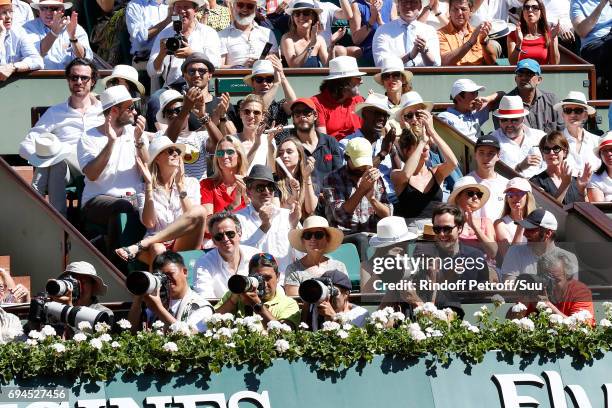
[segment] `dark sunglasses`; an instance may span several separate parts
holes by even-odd
[[[584,113],[585,111],[585,109],[581,107],[571,108],[566,108],[563,108],[563,113],[569,115],[573,113],[579,115]]]
[[[293,110],[291,114],[297,117],[298,117],[302,116],[307,117],[311,116],[314,112],[315,111],[311,109],[301,110],[297,109],[299,110]]]
[[[169,116],[175,115],[179,115],[182,109],[182,106],[179,106],[172,109],[168,109],[164,110],[164,116],[168,117]]]
[[[269,183],[267,184],[259,184],[255,186],[254,185],[254,190],[258,193],[262,193],[266,190],[267,190],[272,193],[275,191],[275,184],[273,183]]]
[[[215,151],[215,156],[221,158],[226,156],[224,155],[230,156],[230,157],[236,154],[236,150],[232,149],[228,149],[222,150],[224,149],[219,149]]]
[[[523,191],[509,191],[505,193],[508,197],[512,197],[521,198],[527,194],[527,192]]]
[[[465,190],[466,195],[470,198],[474,197],[475,195],[478,199],[482,199],[484,193],[480,191],[470,190],[466,191]]]
[[[540,6],[536,4],[534,5],[524,5],[523,8],[524,11],[540,11]]]
[[[312,15],[312,11],[307,9],[305,10],[296,10],[292,12],[292,15],[296,17],[299,17],[303,15],[308,17]]]
[[[112,79],[107,81],[106,83],[107,87],[115,86],[120,85],[119,79],[115,78]]]
[[[306,240],[310,240],[314,237],[316,240],[320,240],[326,237],[326,233],[323,231],[318,231],[314,232],[310,231],[307,231],[302,234],[302,239]]]
[[[190,76],[194,76],[196,73],[200,75],[201,76],[203,76],[209,72],[206,68],[191,68],[187,70],[187,71]]]
[[[269,84],[273,82],[274,78],[271,76],[254,76],[253,79],[254,82],[260,84],[264,82],[268,83]]]
[[[381,74],[381,79],[384,81],[392,78],[393,79],[400,79],[401,77],[401,73],[399,72],[387,72],[389,73],[385,73]]]
[[[541,149],[541,151],[545,154],[550,154],[552,150],[555,154],[561,153],[560,152],[564,149],[560,146],[556,145],[552,147],[547,146],[543,146]]]
[[[136,110],[136,106],[133,104],[129,106],[126,109],[126,111],[132,111]]]
[[[237,8],[241,9],[254,10],[256,5],[252,3],[248,3],[238,2],[236,4]]]
[[[252,114],[255,116],[260,116],[262,115],[262,111],[253,110],[247,109],[242,109],[242,111],[245,115],[249,116]]]
[[[223,241],[225,235],[230,240],[235,238],[237,234],[235,231],[226,231],[224,232],[220,232],[214,235],[213,238],[214,240],[218,242]]]
[[[174,154],[175,152],[178,156],[179,155],[181,154],[181,150],[177,148],[172,147],[165,150],[165,151],[169,156]]]
[[[417,113],[415,112],[409,112],[403,115],[404,120],[412,120],[415,116],[416,118]]]
[[[449,226],[442,226],[434,225],[432,228],[435,234],[439,234],[443,233],[446,234],[450,234],[452,231],[456,226],[457,225]]]
[[[91,80],[91,76],[75,75],[71,75],[67,77],[69,78],[68,79],[73,82],[78,82],[76,81],[80,80],[85,83]]]
[[[44,6],[40,6],[39,9],[39,11],[48,12],[57,12],[64,11],[64,7],[58,7]]]
[[[521,118],[499,118],[499,121],[502,122],[507,122],[518,123],[523,121],[524,120],[523,117],[519,117]]]

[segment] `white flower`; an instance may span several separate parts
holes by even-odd
[[[121,329],[125,330],[130,329],[131,329],[132,326],[128,319],[122,319],[117,322],[117,323]]]
[[[26,342],[26,344],[30,346],[34,346],[38,345],[38,341],[34,339],[27,339]]]
[[[605,327],[612,327],[612,322],[610,320],[603,318],[605,319],[601,319],[601,321],[599,323],[600,326]]]
[[[109,331],[111,327],[110,326],[110,325],[104,322],[100,322],[95,324],[95,328],[96,332],[101,333],[105,333]]]
[[[120,343],[116,341],[114,341],[111,343],[111,347],[116,349],[117,348],[121,347],[120,346]]]
[[[551,314],[549,317],[549,319],[550,323],[555,324],[562,324],[563,322],[563,318],[561,315],[555,314]]]
[[[280,339],[275,342],[275,348],[277,352],[282,354],[288,350],[289,350],[290,346],[289,342],[288,341],[283,339]]]
[[[390,315],[390,319],[392,319],[398,321],[403,322],[406,318],[405,314],[401,312],[394,312]]]
[[[421,328],[419,324],[417,323],[410,323],[407,328],[408,328],[409,331],[421,331]]]
[[[207,319],[206,318],[206,323],[213,325],[220,323],[222,321],[221,318],[221,314],[215,313],[212,315]]]
[[[97,338],[94,338],[90,340],[89,344],[95,349],[100,350],[103,346],[103,344],[101,340]]]
[[[585,323],[589,321],[593,318],[592,314],[587,310],[581,310],[571,315],[576,318],[577,322],[581,323]]]
[[[486,305],[482,305],[480,308],[481,311],[484,312],[488,312],[488,307]]]
[[[83,321],[78,323],[77,328],[81,331],[91,331],[92,329],[92,328],[91,324],[87,321]]]
[[[171,332],[179,334],[186,336],[190,336],[193,332],[193,329],[187,322],[177,321],[172,324],[171,324],[169,328]]]
[[[519,319],[513,319],[512,322],[518,325],[522,330],[529,331],[533,331],[535,330],[535,326],[534,322],[530,319],[526,317]]]
[[[342,329],[346,331],[350,331],[353,327],[353,325],[346,323],[342,325]]]
[[[449,322],[455,319],[456,315],[456,312],[453,310],[449,308],[444,308],[443,311],[445,312],[448,323]]]
[[[505,304],[505,300],[501,295],[497,294],[491,297],[491,301],[496,307],[500,307],[498,306]]]
[[[468,327],[468,330],[474,333],[479,333],[480,331],[478,327],[473,325],[472,325]]]
[[[156,321],[152,323],[152,328],[156,330],[163,329],[165,325],[163,321],[157,320]]]
[[[417,341],[421,341],[426,339],[428,337],[421,331],[413,330],[415,331],[410,331],[410,335],[413,340]]]
[[[32,330],[28,333],[28,337],[31,339],[36,340],[40,340],[44,339],[44,335],[40,332],[35,330]]]
[[[339,323],[332,321],[325,321],[322,326],[322,330],[325,331],[336,331],[340,330],[341,327]]]
[[[176,343],[172,342],[167,342],[162,347],[164,351],[170,352],[174,352],[178,351],[178,347]]]
[[[220,316],[220,317],[223,322],[233,322],[234,320],[234,315],[231,313],[225,313]]]
[[[606,312],[611,311],[612,311],[612,302],[604,302],[603,301],[602,306]]]
[[[346,323],[350,322],[350,316],[343,312],[340,312],[335,314],[334,321],[338,322],[339,324],[343,325]]]
[[[439,320],[446,322],[448,322],[448,316],[445,311],[441,310],[436,310],[434,311],[433,312],[433,317]]]
[[[583,333],[584,333],[588,335],[589,334],[589,330],[587,328],[583,327],[580,329]]]
[[[442,336],[442,332],[439,330],[429,327],[425,330],[427,338],[428,337],[440,337]]]
[[[208,337],[212,337],[214,333],[210,330],[206,330],[206,333],[205,331],[204,336],[208,338]]]
[[[299,324],[299,328],[304,330],[308,330],[309,328],[308,324],[304,323],[306,322],[302,322]]]
[[[473,316],[479,320],[483,320],[481,319],[485,316],[484,315],[482,311],[477,311],[475,312],[474,312]]]
[[[218,339],[221,337],[231,338],[235,332],[235,329],[225,328],[227,327],[221,327],[216,333],[213,337],[213,338]]]
[[[49,325],[45,325],[41,330],[41,332],[44,336],[45,337],[52,336],[56,336],[57,335],[56,331],[53,327]]]
[[[552,309],[549,307],[548,307],[542,312],[545,314],[549,315],[553,313]]]
[[[349,333],[344,330],[338,330],[336,334],[342,339],[345,339],[349,337]]]
[[[375,325],[374,325],[376,329],[381,330],[385,327],[383,324],[379,323],[375,323]]]
[[[388,322],[388,314],[384,311],[386,310],[379,310],[372,312],[370,316],[370,321],[373,323],[380,323],[385,326]]]
[[[79,342],[85,341],[87,338],[86,334],[80,332],[78,333],[77,333],[73,336],[73,340],[78,343]]]
[[[282,323],[278,321],[269,321],[267,325],[267,329],[270,331],[276,330],[280,331],[289,332],[291,331],[291,328],[286,324]]]
[[[160,329],[161,330],[157,330],[156,329],[155,334],[159,336],[163,336],[165,335],[164,331]]]
[[[100,341],[105,342],[110,342],[112,339],[110,335],[111,334],[105,333],[99,337]]]
[[[231,348],[235,348],[236,346],[234,342],[229,342],[225,344],[226,347]]]
[[[527,309],[527,307],[523,304],[519,302],[512,307],[512,312],[516,313],[520,313],[526,311]]]
[[[66,349],[66,347],[61,343],[55,343],[51,345],[51,349],[52,347],[56,353],[63,353]]]
[[[540,302],[537,302],[536,308],[538,311],[542,311],[546,309],[548,307],[546,303],[542,301],[538,301]]]

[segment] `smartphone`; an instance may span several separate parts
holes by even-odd
[[[265,45],[259,58],[261,60],[265,59],[269,53],[273,45],[272,43],[268,42]]]

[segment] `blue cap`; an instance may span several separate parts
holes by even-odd
[[[515,72],[522,69],[526,69],[531,71],[538,75],[541,75],[541,68],[538,62],[532,59],[523,59],[518,62],[516,67]]]

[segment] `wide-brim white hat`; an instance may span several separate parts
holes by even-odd
[[[103,78],[102,82],[105,87],[106,83],[111,80],[116,78],[120,78],[130,82],[135,85],[141,95],[144,95],[146,92],[144,85],[138,80],[138,71],[131,66],[127,65],[120,65],[115,66],[110,76]]]
[[[255,76],[262,75],[269,76],[273,76],[275,72],[271,60],[256,60],[252,67],[251,73],[245,76],[243,80],[246,84],[252,87],[252,78]]]
[[[407,82],[411,82],[413,76],[412,72],[406,70],[402,61],[399,57],[391,56],[383,59],[381,67],[381,72],[374,75],[373,77],[376,83],[383,85],[382,74],[390,72],[400,72],[404,77]]]
[[[347,56],[339,56],[329,61],[329,75],[323,78],[324,81],[342,78],[351,77],[362,76],[367,74],[360,71],[357,64],[357,60],[353,57]]]
[[[506,36],[512,32],[516,30],[516,26],[512,23],[510,23],[504,20],[498,19],[493,19],[491,22],[491,29],[488,36],[488,39],[492,40],[501,38]]]
[[[63,6],[65,10],[70,8],[74,5],[73,4],[69,2],[65,2],[57,0],[33,0],[30,4],[31,8],[32,8],[36,10],[40,10],[40,6]]]
[[[588,104],[584,93],[577,91],[570,91],[566,97],[562,100],[554,105],[553,108],[556,111],[560,112],[563,110],[563,106],[568,105],[576,105],[584,107],[589,115],[592,115],[596,113],[596,109]]]
[[[385,247],[398,243],[415,239],[417,238],[417,234],[410,232],[403,217],[393,216],[389,216],[380,220],[377,225],[377,232],[369,241],[369,245],[376,248]]]
[[[167,105],[175,101],[179,100],[183,101],[184,97],[181,93],[173,89],[170,89],[163,92],[160,96],[160,107],[156,114],[156,120],[158,123],[165,124],[167,123],[167,119],[164,117],[163,113]]]
[[[396,120],[401,123],[402,116],[405,109],[412,107],[421,105],[424,109],[428,111],[432,111],[434,104],[428,101],[424,101],[418,92],[414,91],[409,91],[401,96],[400,104],[396,112]]]
[[[34,141],[35,149],[35,153],[30,156],[28,160],[32,166],[42,168],[48,167],[58,163],[68,158],[76,147],[66,143],[62,143],[53,133],[43,133],[35,137]]]
[[[516,118],[523,117],[529,115],[529,110],[526,109],[520,96],[517,95],[513,96],[509,96],[507,95],[502,98],[500,102],[499,107],[493,114],[495,116],[499,118]]]
[[[380,111],[382,111],[389,115],[393,114],[389,106],[389,102],[388,98],[384,95],[373,93],[369,94],[365,101],[360,103],[356,105],[354,110],[357,115],[361,116],[361,111],[366,108],[374,108]]]
[[[449,197],[447,201],[449,205],[450,204],[457,205],[456,202],[457,197],[465,190],[471,188],[476,189],[482,192],[483,196],[480,200],[480,205],[478,209],[482,208],[486,203],[490,196],[490,190],[484,184],[479,184],[475,178],[471,176],[464,176],[455,182],[454,188]]]
[[[341,230],[329,226],[327,219],[319,216],[310,216],[304,220],[303,227],[300,229],[294,229],[289,232],[288,237],[290,243],[292,247],[301,252],[307,252],[302,238],[302,234],[309,229],[324,229],[327,233],[327,245],[323,252],[324,253],[332,252],[340,246],[344,238],[344,235]]]
[[[168,0],[167,4],[170,6],[179,1],[189,1],[197,5],[197,8],[199,8],[207,4],[207,1],[205,0]],[[244,1],[248,1],[250,0],[246,0]]]
[[[150,167],[158,155],[168,148],[173,147],[178,148],[181,152],[181,156],[185,154],[186,148],[185,144],[177,143],[173,143],[167,136],[163,135],[154,138],[149,145],[148,151],[149,157],[147,165]]]
[[[311,0],[295,0],[286,10],[285,12],[290,15],[292,15],[293,10],[309,9],[314,11],[319,15],[321,14],[323,10],[317,6],[315,2]]]
[[[135,102],[141,98],[133,98],[125,86],[121,85],[118,85],[107,88],[100,96],[100,100],[102,105],[102,110],[103,112],[112,107],[124,102],[129,101]]]
[[[76,261],[78,262],[73,262],[67,265],[65,272],[66,273],[88,276],[94,279],[96,283],[95,288],[93,294],[102,296],[106,294],[107,290],[107,286],[99,276],[98,276],[96,271],[92,264],[82,261]]]

